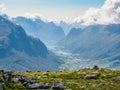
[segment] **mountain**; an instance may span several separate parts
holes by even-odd
[[[36,18],[32,19],[24,17],[17,17],[13,19],[13,21],[20,25],[25,29],[26,33],[35,37],[39,38],[45,43],[48,45],[49,44],[53,44],[57,42],[62,39],[65,35],[63,29],[61,27],[57,26],[52,22],[45,22],[40,19],[41,18]]]
[[[61,21],[58,25],[62,27],[66,35],[69,33],[69,32],[73,27],[74,26],[63,21]]]
[[[82,30],[80,29],[78,29],[78,32],[74,27],[70,32],[64,39],[59,42],[60,47],[61,46],[64,46],[64,50],[70,51],[70,52],[74,53],[79,54],[79,57],[84,59],[97,60],[106,62],[103,60],[109,60],[111,62],[110,65],[112,67],[116,67],[120,66],[120,24],[111,24],[109,25],[93,25],[89,26]],[[102,63],[101,61],[100,63]]]
[[[74,28],[82,28],[82,29],[86,27],[85,25],[81,25],[81,24],[76,22],[72,23],[68,23],[64,21],[62,21],[57,25],[61,27],[62,27],[66,35],[68,35],[71,29]]]
[[[83,32],[83,30],[79,28],[72,28],[68,35],[67,36],[68,39],[71,38],[77,37],[79,35],[81,35],[79,34]]]
[[[66,47],[67,48],[69,46],[73,45],[74,41],[76,41],[77,37],[84,31],[80,28],[72,28],[66,37],[59,41],[58,44]]]
[[[15,70],[19,71],[32,70],[32,71],[39,70],[50,70],[54,71],[59,70],[59,66],[62,62],[63,63],[59,58],[50,51],[47,48],[44,44],[43,42],[38,39],[27,35],[22,27],[13,23],[10,21],[0,16],[0,68],[7,70]]]

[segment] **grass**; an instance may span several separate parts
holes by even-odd
[[[65,86],[66,86],[67,89],[72,90],[120,90],[120,81],[116,81],[115,78],[115,77],[120,76],[120,70],[90,70],[84,69],[86,70],[76,71],[68,71],[52,72],[17,72],[13,74],[17,75],[21,75],[27,77],[31,77],[33,79],[38,81],[39,82],[46,82],[51,83],[59,81],[60,82]],[[84,77],[88,74],[95,74],[99,75],[99,79],[95,80],[85,80]],[[17,87],[17,86],[18,85],[14,86]]]
[[[18,84],[13,83],[15,84],[11,83],[5,82],[4,90],[29,90],[21,84],[18,83]]]

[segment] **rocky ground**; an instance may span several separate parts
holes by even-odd
[[[34,72],[29,71],[23,72],[8,71],[0,70],[0,90],[35,90],[120,90],[120,70],[113,70],[99,69],[99,68],[95,66],[93,69],[84,69],[77,71],[68,71],[50,72],[51,71],[44,72],[40,71]]]
[[[31,79],[33,78],[29,76],[25,76],[17,74],[16,73],[18,72],[10,71],[4,72],[4,70],[1,70],[0,75],[1,75],[0,80],[0,90],[13,90],[11,89],[19,90],[17,89],[22,90],[20,89],[24,90],[29,89],[27,90],[32,89],[38,89],[42,90],[40,89],[51,90],[66,90],[66,88],[59,82],[50,83],[42,82],[38,82],[37,80]]]

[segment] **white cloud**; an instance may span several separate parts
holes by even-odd
[[[0,4],[0,14],[3,14],[6,9],[7,9],[4,4]]]
[[[24,17],[29,18],[33,20],[37,19],[37,18],[47,22],[48,21],[46,17],[39,13],[33,13],[27,12],[27,14],[26,12],[24,16],[23,14]]]
[[[101,24],[116,24],[120,23],[120,0],[106,0],[104,4],[101,8],[90,8],[90,9],[86,11],[86,13],[82,16],[75,18],[75,22],[82,23],[80,24],[86,25]]]
[[[34,18],[32,19],[36,18],[40,18],[43,17],[41,14],[37,13],[31,13],[27,12],[27,14],[26,12],[24,16],[28,18]]]

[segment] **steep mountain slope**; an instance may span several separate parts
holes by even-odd
[[[63,48],[74,53],[80,54],[79,55],[80,57],[85,59],[98,60],[108,60],[114,63],[111,63],[111,67],[116,67],[120,65],[119,63],[120,61],[120,25],[118,24],[113,24],[109,25],[94,25],[86,27],[82,32],[78,33],[70,33],[73,32],[75,30],[76,32],[76,29],[74,29],[68,34],[69,35],[58,43],[60,44],[65,47]],[[118,63],[119,65],[115,64]],[[81,30],[80,28],[79,32]],[[73,37],[70,37],[71,36]]]
[[[36,70],[57,70],[59,69],[59,65],[63,62],[58,59],[60,57],[55,56],[53,53],[48,50],[47,49],[46,47],[39,39],[31,37],[27,35],[26,34],[24,30],[21,26],[14,24],[6,19],[0,16],[0,68],[2,68],[8,70],[19,70],[17,71],[31,70],[35,71]]]
[[[23,17],[16,17],[18,18],[14,18],[13,21],[19,24],[24,28],[27,33],[28,34],[36,37],[41,39],[44,43],[48,44],[53,43],[55,43],[60,40],[65,36],[64,33],[64,32],[61,27],[57,26],[52,22],[45,22],[43,21],[39,18],[32,19]]]
[[[72,28],[66,37],[59,41],[61,42],[58,43],[65,45],[69,45],[73,43],[71,42],[76,40],[75,39],[84,31],[82,29],[78,28]]]

